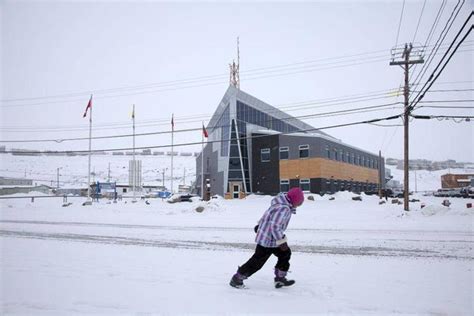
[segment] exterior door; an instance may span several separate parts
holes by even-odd
[[[233,189],[232,195],[234,199],[238,199],[239,197],[239,192],[241,191],[240,188],[240,184],[234,184],[232,185]]]

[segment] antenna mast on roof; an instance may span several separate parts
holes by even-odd
[[[236,65],[235,60],[233,60],[232,64],[229,64],[230,70],[230,84],[237,88],[238,89],[240,89],[240,81],[239,68],[240,62],[239,43],[239,37],[237,37],[237,56],[238,60]]]

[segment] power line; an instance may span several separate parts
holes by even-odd
[[[460,116],[448,115],[410,115],[415,119],[431,119],[435,118],[440,119],[438,118],[447,119],[470,119],[474,118],[474,116],[470,116],[464,115]]]
[[[385,56],[379,54],[385,52],[385,50],[379,50],[377,51],[367,52],[363,53],[333,57],[324,58],[310,61],[298,62],[277,66],[257,68],[243,72],[244,75],[253,76],[264,74],[298,69],[312,67],[319,67],[336,64],[345,63],[352,63],[350,64],[341,66],[351,66],[353,62],[356,62],[362,60],[375,60],[377,61]],[[39,97],[21,98],[3,99],[2,102],[12,102],[51,99],[75,97],[94,94],[121,92],[128,90],[153,88],[180,85],[219,79],[218,85],[219,84],[227,81],[222,81],[229,75],[225,74],[218,75],[203,76],[185,79],[148,84],[116,88],[112,88],[95,90],[73,93]],[[317,62],[327,60],[341,59],[366,55],[372,55],[377,53],[377,56],[330,62],[308,66],[307,64],[311,64]],[[256,79],[251,77],[250,76],[247,80]],[[290,68],[288,69],[275,69],[277,68]]]
[[[343,115],[347,113],[353,114],[369,112],[367,110],[372,110],[377,109],[384,108],[395,105],[400,104],[400,102],[394,102],[392,103],[357,108],[314,114],[304,115],[285,118],[279,120],[284,121],[289,121],[299,119],[305,119],[318,117],[319,118],[329,116]],[[136,136],[147,136],[163,134],[169,134],[173,132],[180,133],[184,132],[199,131],[203,128],[200,127],[198,128],[182,129],[171,131],[170,130],[157,132],[141,133],[117,135],[101,136],[95,136],[90,139],[103,139],[122,138]],[[77,138],[51,139],[25,140],[0,140],[0,143],[34,143],[53,142],[60,143],[70,141],[77,141],[88,140],[90,137],[81,137]],[[220,125],[208,126],[208,129],[213,129],[223,127],[230,127],[232,124],[228,124],[224,125]],[[270,119],[264,121],[264,123],[271,122],[272,118],[268,118]]]
[[[418,109],[421,108],[439,108],[456,109],[474,109],[474,107],[470,106],[420,106],[416,108]]]
[[[337,128],[357,125],[373,123],[386,120],[391,120],[399,118],[404,114],[400,114],[392,116],[348,123],[308,129],[303,129],[293,132],[283,132],[278,135],[288,135],[300,133],[305,132],[316,132],[321,130]],[[127,147],[123,148],[119,148],[97,149],[91,150],[92,153],[97,152],[101,152],[122,151],[131,150],[134,148]],[[166,145],[147,146],[141,147],[136,147],[135,150],[153,149],[160,148],[167,148],[172,146],[168,144]],[[89,153],[89,150],[77,150],[73,151],[55,151],[56,154],[68,154],[74,153],[78,154]],[[182,147],[202,144],[202,142],[191,142],[189,143],[173,144],[174,147]],[[239,137],[240,140],[251,139],[263,137],[268,135],[254,135],[256,136]],[[206,144],[217,143],[225,142],[235,140],[230,138],[225,140],[221,140],[207,141]],[[5,151],[5,153],[21,153],[25,154],[32,153],[39,153],[36,151],[23,151],[19,152],[10,150],[11,151]]]
[[[418,103],[457,103],[470,102],[474,102],[474,100],[470,99],[459,99],[457,100],[437,100],[421,101]]]
[[[183,89],[223,84],[228,82],[223,80],[228,75],[211,75],[171,81],[166,81],[159,83],[146,84],[135,86],[94,90],[74,93],[48,96],[25,98],[3,99],[2,103],[53,99],[64,98],[73,98],[87,95],[94,94],[96,99],[110,98],[150,93]],[[339,68],[381,61],[385,60],[385,54],[362,58],[325,63],[317,65],[301,66],[294,66],[314,63],[318,61],[340,59],[359,56],[370,55],[387,51],[385,50],[379,50],[370,52],[348,55],[337,57],[330,57],[311,61],[299,62],[277,66],[258,68],[244,72],[244,76],[246,80],[251,80],[295,74],[321,70]],[[53,104],[68,102],[82,102],[85,100],[76,98],[71,100],[63,101],[56,101],[40,102],[21,104],[4,105],[1,107],[8,107],[38,105]],[[151,90],[142,91],[131,93],[121,93],[119,92],[136,90],[151,89]],[[96,94],[110,94],[112,93],[118,93],[114,95],[96,96]],[[323,66],[344,63],[346,64],[327,67]],[[220,80],[217,82],[213,82],[202,84],[202,82]],[[279,73],[271,75],[272,73],[286,71],[286,73]],[[155,89],[161,87],[172,87],[164,89]],[[274,69],[281,68],[285,67],[289,69]],[[245,77],[247,74],[254,77]],[[303,69],[299,71],[293,71],[291,70]],[[178,86],[173,89],[172,86]],[[367,60],[364,62],[360,61]]]
[[[402,8],[400,16],[398,29],[396,38],[395,47],[398,45],[398,41],[401,27],[402,21],[404,10],[405,4],[405,0],[403,0]]]
[[[426,2],[426,0],[424,0],[424,1],[421,11],[418,21],[417,25],[413,38],[412,43],[416,42],[415,41],[415,40],[419,27],[423,14],[425,8]]]
[[[430,90],[430,93],[437,92],[463,92],[474,91],[474,89],[438,89],[436,90]],[[423,91],[421,90],[415,90],[412,92],[417,93]]]
[[[453,9],[449,18],[448,19],[437,40],[427,59],[427,63],[423,66],[419,73],[413,82],[419,79],[421,81],[428,68],[433,60],[435,55],[437,55],[439,49],[444,41],[459,13],[461,9],[464,4],[464,0],[459,8],[458,7],[460,1],[458,0],[457,4]],[[457,8],[457,11],[453,19],[453,15]],[[451,46],[450,46],[445,54],[450,50]],[[443,57],[441,60],[443,60],[444,56]]]
[[[316,100],[309,100],[277,105],[275,110],[268,111],[270,113],[279,112],[284,109],[288,111],[294,111],[309,108],[317,108],[341,105],[351,103],[365,102],[368,101],[396,97],[396,95],[386,96],[388,94],[392,94],[396,92],[396,89],[390,89],[386,90],[379,90],[363,94],[356,94],[343,96],[335,98],[328,98]],[[137,124],[137,126],[143,127],[148,126],[169,125],[169,118],[157,120],[148,121],[144,121],[148,123]],[[212,114],[197,114],[186,119],[186,123],[199,122],[206,118],[208,119]],[[112,126],[109,128],[103,128],[98,127],[93,130],[106,129],[116,129],[120,125],[124,125],[124,128],[130,128],[130,122],[126,122],[124,123],[119,123],[99,125],[97,126]],[[6,130],[10,129],[17,132],[20,129],[30,129],[37,133],[41,128],[39,127],[28,127],[30,128],[21,127],[17,128],[7,127],[0,128],[0,130]],[[84,130],[89,128],[82,125],[79,125],[82,127],[73,130]],[[62,131],[68,130],[64,127],[57,127]],[[184,120],[180,119],[176,122],[181,122]],[[49,127],[48,129],[57,129]],[[340,102],[342,101],[349,101],[347,102]]]
[[[434,83],[441,74],[449,62],[456,52],[459,47],[464,41],[470,33],[474,27],[472,24],[468,31],[457,45],[436,76],[433,78],[435,72],[433,72],[430,76],[428,80],[422,88],[421,90],[423,91],[420,96],[420,92],[414,99],[418,98],[416,102],[411,104],[410,107],[412,109],[422,100],[426,93]],[[466,21],[452,42],[449,49],[447,50],[449,51],[451,47],[455,42],[463,30],[469,20],[473,15],[473,14],[472,10],[471,13]],[[430,83],[426,89],[424,90],[425,86],[429,83]],[[435,70],[437,70],[439,65],[441,62],[438,65]]]
[[[427,47],[429,47],[428,46],[440,20],[442,13],[444,10],[446,4],[446,0],[443,0],[432,25],[424,45],[422,46]],[[434,45],[432,50],[431,50],[429,55],[426,59],[426,63],[424,63],[420,71],[417,76],[413,82],[417,81],[420,75],[427,66],[427,64],[430,60],[431,57],[433,53],[436,48],[436,45]],[[416,64],[413,70],[414,74],[418,65],[417,66]]]
[[[443,34],[456,9],[457,5],[459,4],[459,0],[452,12],[445,26],[439,36],[438,40],[435,45],[436,49],[435,54],[434,54],[432,59],[430,59],[428,64],[426,66],[425,70],[421,76],[420,79],[421,82],[422,78],[428,69],[429,66],[434,59],[434,55],[436,55],[443,42],[451,28],[461,9],[464,4],[464,0],[463,1],[463,2],[456,13],[454,17],[449,25],[449,27],[443,36]],[[453,41],[446,51],[443,56],[438,63],[438,65],[433,72],[434,74],[448,53],[452,46],[454,42],[455,41]],[[441,38],[441,40],[440,44],[437,48],[436,45]],[[469,16],[468,21],[470,18]],[[429,78],[428,81],[430,80]]]

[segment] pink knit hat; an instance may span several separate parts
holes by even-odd
[[[287,196],[291,204],[296,207],[301,205],[304,201],[304,195],[302,190],[298,187],[294,187],[288,191]]]

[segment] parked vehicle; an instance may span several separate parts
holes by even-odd
[[[392,188],[393,189],[387,188],[389,189],[385,189],[388,197],[397,198],[402,198],[404,197],[404,193],[402,189]]]
[[[442,189],[438,189],[434,194],[434,196],[439,197],[463,197],[463,193],[462,192],[463,188],[444,188]]]
[[[461,188],[461,189],[460,193],[463,198],[474,198],[474,187],[468,186],[467,187]]]
[[[193,197],[197,197],[197,195],[189,194],[172,194],[167,200],[168,203],[185,202],[192,202],[192,199]]]

